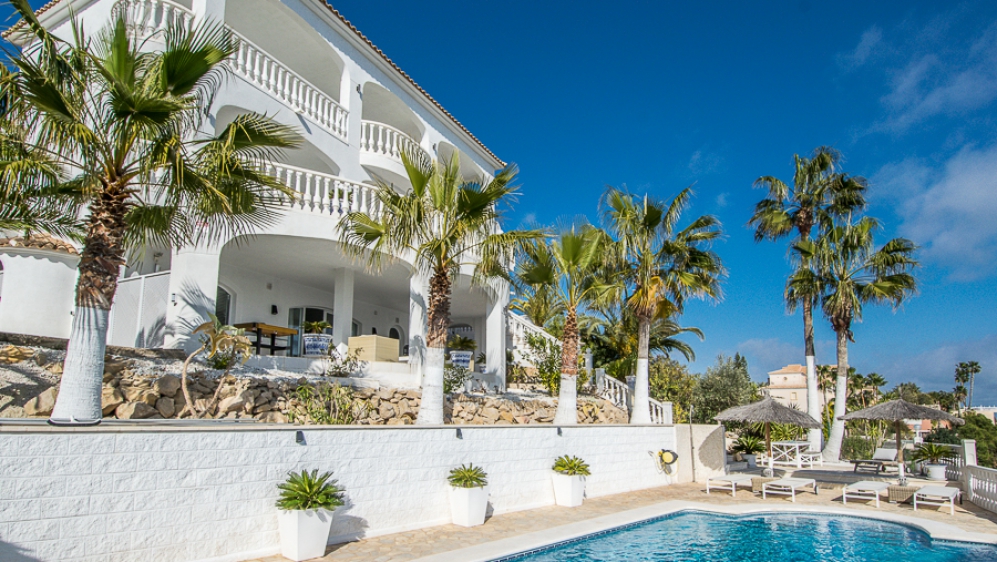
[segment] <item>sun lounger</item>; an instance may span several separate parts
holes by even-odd
[[[764,483],[762,489],[763,499],[766,499],[766,494],[777,494],[790,495],[793,502],[795,502],[795,495],[797,490],[805,487],[812,486],[815,494],[818,494],[816,480],[803,478],[784,478]]]
[[[929,485],[921,488],[915,492],[913,500],[914,511],[916,511],[919,504],[923,505],[942,506],[950,506],[950,514],[954,516],[954,503],[961,491],[957,488]]]
[[[706,493],[710,495],[711,483],[713,484],[712,488],[725,490],[729,488],[733,497],[736,492],[736,486],[739,484],[751,485],[753,476],[749,474],[735,473],[727,475],[712,477],[707,480],[706,485]]]
[[[851,461],[854,466],[853,472],[857,472],[861,469],[870,469],[877,473],[884,471],[887,466],[896,466],[897,451],[895,449],[881,448],[877,448],[872,459],[853,460]]]
[[[843,504],[847,504],[847,500],[849,495],[854,499],[875,499],[876,507],[880,508],[880,493],[887,490],[891,484],[886,482],[868,481],[860,481],[844,486],[842,498]]]

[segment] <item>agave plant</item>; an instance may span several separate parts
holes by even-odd
[[[322,509],[331,510],[343,504],[342,491],[334,480],[330,480],[332,475],[329,471],[319,475],[317,469],[310,472],[303,470],[299,473],[289,472],[287,482],[277,485],[281,492],[276,504],[279,509],[286,510],[303,510]]]
[[[935,443],[923,443],[914,451],[913,460],[920,461],[930,464],[941,464],[942,460],[952,455],[951,450],[943,445]]]
[[[588,476],[591,474],[589,465],[579,457],[565,455],[556,459],[552,468],[556,472],[569,476]]]
[[[456,488],[470,488],[483,487],[487,485],[487,475],[483,469],[472,464],[467,464],[451,470],[448,479],[449,484]]]

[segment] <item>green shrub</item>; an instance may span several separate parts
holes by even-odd
[[[579,458],[572,456],[565,455],[556,459],[552,468],[556,472],[570,476],[588,476],[591,474],[589,465]]]
[[[326,330],[332,328],[332,325],[325,321],[307,321],[302,324],[303,331],[307,334],[321,334]]]
[[[279,509],[287,510],[333,509],[344,504],[341,496],[342,490],[336,485],[336,481],[330,481],[332,474],[328,472],[319,475],[317,469],[309,473],[303,470],[299,473],[290,472],[286,482],[278,485],[281,492],[276,505]]]
[[[368,401],[354,401],[353,390],[349,387],[344,387],[337,384],[322,384],[315,387],[308,385],[299,386],[295,392],[296,404],[292,403],[294,407],[290,408],[287,413],[289,421],[293,423],[306,423],[322,425],[351,425],[365,417],[370,408]]]
[[[751,435],[741,435],[733,445],[732,450],[733,452],[745,454],[757,454],[765,451],[765,445],[760,439]]]
[[[929,464],[940,464],[941,460],[953,456],[953,451],[947,447],[941,444],[927,442],[922,444],[913,451],[912,460],[919,461],[923,461]]]
[[[468,464],[452,469],[448,477],[448,481],[450,485],[456,488],[468,488],[483,487],[487,485],[487,475],[483,469],[472,464]]]
[[[466,368],[460,366],[446,365],[444,372],[444,379],[443,381],[444,393],[449,394],[454,392],[462,388],[465,382],[471,378],[471,372]]]
[[[842,442],[841,457],[844,459],[854,460],[871,459],[875,448],[875,444],[872,440],[859,436],[850,436],[844,438]]]

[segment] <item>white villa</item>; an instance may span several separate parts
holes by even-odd
[[[505,164],[325,0],[54,0],[38,12],[42,23],[69,38],[71,13],[75,13],[89,34],[104,26],[116,10],[125,10],[136,32],[150,38],[147,48],[155,48],[157,33],[173,21],[221,20],[242,42],[210,111],[212,127],[221,129],[241,112],[264,113],[298,129],[306,141],[272,169],[273,174],[299,195],[277,223],[256,234],[208,247],[149,247],[136,249],[122,273],[110,320],[108,344],[143,348],[182,348],[191,340],[190,331],[213,313],[230,324],[259,323],[296,331],[280,341],[272,359],[265,349],[255,361],[291,370],[308,371],[312,361],[301,357],[300,327],[304,321],[328,320],[334,344],[347,343],[350,336],[373,335],[396,340],[400,360],[374,362],[370,374],[403,386],[419,386],[426,319],[427,282],[404,259],[373,276],[349,260],[338,243],[340,218],[350,209],[375,210],[370,186],[375,175],[403,190],[410,188],[399,156],[403,149],[421,151],[433,158],[457,158],[467,179],[489,175]],[[47,238],[0,240],[0,331],[66,338],[70,329],[77,256],[73,248]],[[487,358],[480,375],[491,384],[504,385],[507,333],[508,286],[487,292],[470,286],[468,269],[454,286],[451,330],[474,339]],[[7,37],[22,46],[27,37],[16,26]]]

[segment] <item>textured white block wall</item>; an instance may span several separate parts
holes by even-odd
[[[491,505],[499,513],[554,504],[549,470],[554,458],[565,453],[580,456],[592,465],[587,494],[591,497],[669,484],[669,477],[659,473],[649,451],[676,448],[674,427],[595,426],[563,428],[560,437],[555,427],[461,427],[462,439],[456,439],[456,428],[304,428],[305,445],[295,444],[295,429],[173,430],[145,429],[132,431],[107,426],[88,432],[41,431],[36,433],[0,432],[0,560],[16,562],[36,560],[66,562],[240,560],[277,552],[276,486],[290,470],[313,469],[332,471],[346,492],[347,505],[336,510],[332,542],[448,523],[450,519],[446,479],[449,469],[467,461],[481,466],[489,473]]]

